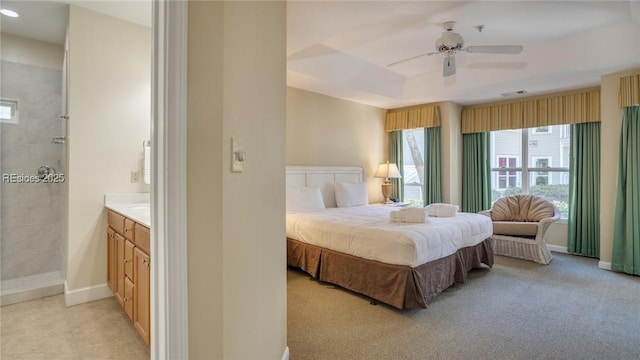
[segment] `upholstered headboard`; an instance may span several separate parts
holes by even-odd
[[[364,179],[364,169],[361,167],[343,167],[339,166],[335,167],[321,166],[287,166],[286,173],[286,187],[319,187],[323,197],[324,203],[326,207],[337,207],[334,191],[334,182],[362,183]]]

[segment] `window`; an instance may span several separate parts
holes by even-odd
[[[18,124],[18,100],[4,99],[0,99],[0,123],[5,123]]]
[[[551,132],[551,126],[543,126],[539,127],[533,128],[532,132],[535,134],[550,134]]]
[[[417,129],[405,130],[402,131],[403,143],[403,160],[402,158],[403,173],[402,184],[404,188],[404,201],[416,206],[424,206],[423,201],[424,167],[424,151],[425,147],[424,130],[422,127]]]
[[[549,185],[549,172],[532,172],[532,185]],[[551,163],[551,157],[540,157],[532,156],[533,164],[533,168],[549,168]]]
[[[519,182],[518,179],[518,175],[516,171],[511,171],[500,170],[498,173],[498,189],[505,189],[509,187],[516,187]],[[498,156],[498,165],[501,169],[508,168],[517,168],[518,158],[514,156],[506,156]]]
[[[491,132],[491,160],[492,202],[503,196],[518,194],[529,194],[539,196],[554,203],[559,209],[563,218],[568,218],[570,139],[569,125],[560,125],[518,130],[519,131],[508,130]]]

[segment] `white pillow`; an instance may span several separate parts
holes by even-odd
[[[434,217],[451,217],[455,216],[459,209],[458,205],[449,204],[443,203],[433,203],[425,207],[429,216]]]
[[[286,209],[287,213],[311,212],[325,209],[325,205],[319,188],[315,187],[288,187],[286,193]]]
[[[356,183],[358,184],[350,183],[336,182],[334,186],[335,195],[336,201],[338,207],[348,207],[366,205],[368,204],[368,197],[366,185],[365,183]]]

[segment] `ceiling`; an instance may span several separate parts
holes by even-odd
[[[430,102],[447,101],[468,104],[504,99],[500,94],[524,90],[532,95],[599,84],[601,75],[640,66],[640,1],[620,1],[393,1],[345,1],[337,2],[315,1],[296,1],[288,3],[287,26],[287,55],[288,85],[294,87],[384,108],[391,108]],[[464,37],[465,45],[524,45],[524,51],[518,55],[505,55],[460,53],[456,55],[457,75],[442,77],[443,55],[423,56],[388,68],[389,63],[435,50],[435,42],[443,30],[441,24],[447,21],[456,21],[455,31]],[[476,29],[476,25],[485,25],[481,33]]]
[[[603,74],[640,66],[640,0],[618,1],[291,1],[287,3],[287,82],[289,86],[383,108],[391,108],[440,101],[452,101],[464,105],[508,98],[499,95],[524,90],[531,95],[598,85]],[[3,17],[0,24],[2,31],[62,45],[68,14],[69,3],[147,26],[151,25],[151,0],[116,0],[86,1],[64,0],[24,1],[2,0],[2,6],[14,9],[24,15],[17,19]],[[442,55],[425,56],[389,67],[390,63],[435,50],[435,42],[442,32],[441,24],[447,21],[456,21],[455,30],[463,36],[466,45],[524,45],[524,51],[518,55],[456,53],[457,74],[449,77],[442,77]],[[475,29],[479,25],[485,25],[481,33]]]
[[[1,7],[17,11],[21,16],[17,18],[1,17],[0,27],[2,31],[13,34],[42,41],[62,45],[64,41],[68,16],[68,8],[69,4],[85,8],[127,21],[150,27],[152,14],[151,0],[42,0],[1,0]]]

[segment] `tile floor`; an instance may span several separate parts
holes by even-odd
[[[132,323],[113,297],[70,307],[65,307],[63,294],[0,307],[0,359],[125,359],[129,360],[142,359],[149,359],[149,351],[134,328]]]

